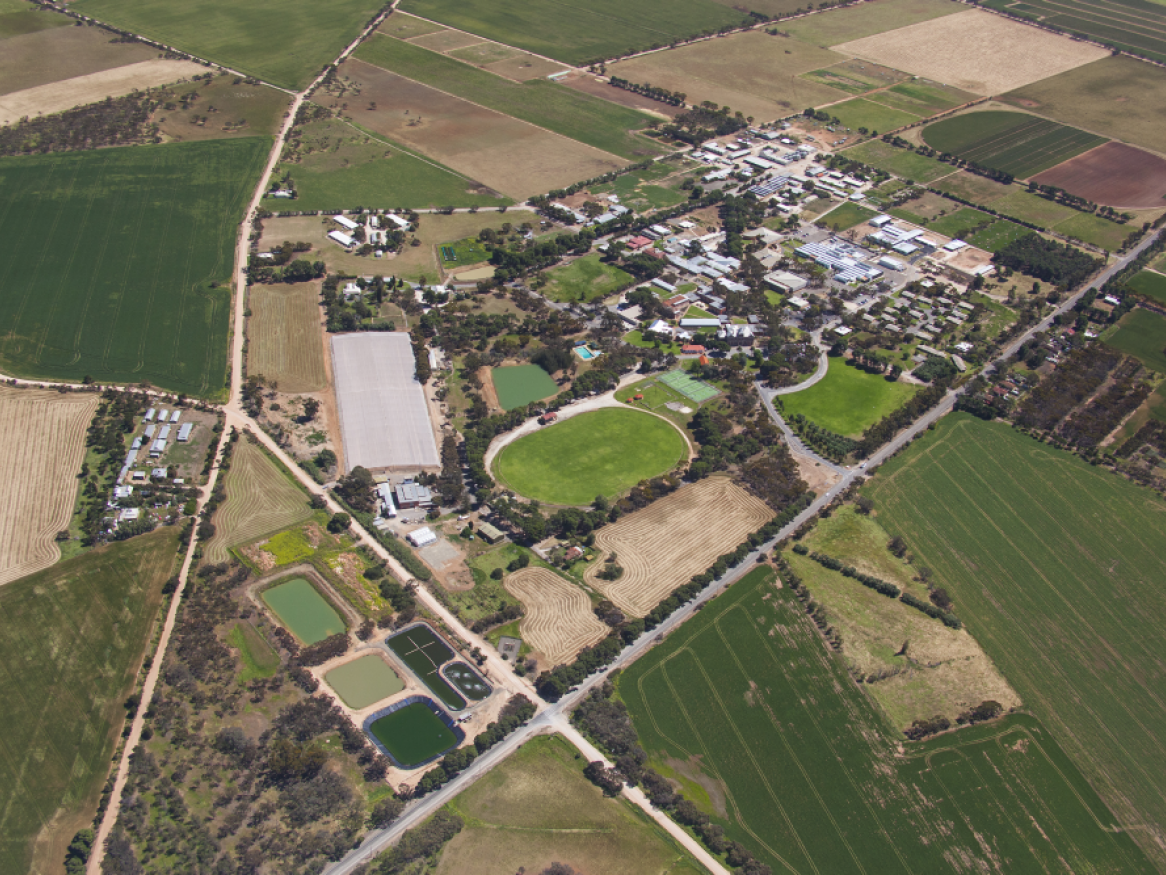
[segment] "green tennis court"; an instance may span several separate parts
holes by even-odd
[[[664,374],[659,378],[661,382],[697,403],[701,403],[719,394],[719,390],[709,384],[694,378],[682,370],[677,370]]]

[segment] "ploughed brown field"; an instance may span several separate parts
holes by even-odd
[[[1037,183],[1054,186],[1102,205],[1130,209],[1166,207],[1166,159],[1123,143],[1109,142],[1033,177]]]

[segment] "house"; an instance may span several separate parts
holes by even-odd
[[[638,250],[650,245],[651,245],[652,240],[646,236],[638,235],[628,240],[627,243],[628,247],[634,250]]]
[[[438,540],[436,534],[428,527],[423,527],[407,534],[407,538],[414,546],[419,548],[434,544]]]
[[[573,561],[580,558],[584,555],[584,550],[578,546],[571,546],[566,552],[564,558],[569,562]]]
[[[151,445],[149,452],[150,457],[155,458],[160,457],[165,452],[167,441],[162,438],[157,438]]]
[[[119,524],[125,522],[130,522],[138,520],[141,515],[141,508],[128,508],[123,510],[119,513],[118,520]]]
[[[434,503],[431,490],[410,479],[395,487],[397,506],[402,509],[407,509],[421,507],[432,507]]]
[[[495,544],[505,538],[505,533],[493,525],[487,522],[483,522],[478,525],[477,534],[489,544]]]
[[[540,424],[550,424],[558,420],[558,416],[557,412],[550,411],[543,414],[539,419]]]
[[[356,282],[348,281],[343,289],[343,296],[347,301],[360,296],[362,292],[361,287]]]
[[[166,467],[156,467],[151,470],[151,478],[166,479],[168,471]]]

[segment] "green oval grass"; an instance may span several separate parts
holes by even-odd
[[[684,437],[669,423],[655,416],[631,410],[612,408],[582,414],[524,437],[503,449],[494,462],[495,476],[505,485],[523,496],[551,504],[572,505],[589,505],[598,495],[615,496],[629,489],[641,480],[659,475],[671,469],[686,456],[687,447]]]

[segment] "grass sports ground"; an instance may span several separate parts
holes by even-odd
[[[849,365],[840,357],[831,357],[828,362],[828,373],[822,380],[807,389],[781,396],[783,415],[801,414],[822,428],[846,436],[859,436],[867,428],[901,406],[917,389],[909,383],[890,382],[882,375],[870,374]]]
[[[0,769],[0,872],[59,871],[68,843],[77,829],[90,825],[109,766],[116,734],[126,713],[121,705],[130,692],[161,600],[161,589],[174,567],[178,529],[171,527],[71,559],[0,588]]]
[[[335,0],[324,5],[304,0],[257,0],[244,4],[220,0],[203,0],[190,4],[174,5],[161,0],[82,0],[77,6],[78,11],[95,18],[288,89],[301,89],[352,41],[381,8],[369,0]]]
[[[534,737],[452,800],[449,807],[466,821],[466,827],[450,841],[442,853],[434,875],[492,875],[522,871],[531,873],[544,871],[553,861],[563,862],[582,872],[610,875],[697,875],[704,872],[664,831],[627,800],[607,798],[582,775],[583,762],[574,746],[557,734]]]
[[[987,424],[963,414],[954,414],[883,467],[865,491],[874,501],[879,520],[892,535],[901,535],[918,558],[950,592],[963,621],[1030,708],[1057,737],[1124,826],[1161,865],[1162,851],[1150,851],[1166,824],[1164,785],[1166,754],[1161,739],[1166,691],[1161,674],[1143,670],[1156,661],[1166,595],[1158,583],[1166,577],[1165,502],[1146,490],[1024,436],[1002,424]]]
[[[633,282],[633,277],[621,269],[602,261],[599,252],[576,259],[564,266],[546,272],[547,284],[539,291],[550,300],[565,303],[602,299]]]
[[[601,409],[576,416],[523,437],[502,449],[494,463],[495,474],[503,483],[523,496],[555,505],[589,505],[598,495],[617,496],[642,480],[665,473],[686,458],[688,449],[686,438],[669,422],[650,414],[624,409]]]
[[[528,364],[524,365],[491,368],[491,376],[501,407],[507,411],[553,396],[558,392],[558,386],[546,371],[537,365]]]
[[[218,397],[225,391],[230,295],[228,288],[237,223],[271,142],[265,138],[247,138],[0,159],[0,186],[6,194],[0,229],[8,254],[0,268],[0,283],[6,292],[0,300],[0,368],[13,375],[77,381],[87,375],[98,381],[143,382],[191,395]]]
[[[326,682],[348,706],[356,710],[360,710],[405,689],[403,682],[382,657],[374,653],[365,655],[331,670],[325,676]]]
[[[374,737],[402,767],[407,768],[418,766],[457,745],[458,738],[425,700],[411,702],[376,719],[368,726],[368,730]]]
[[[1163,348],[1166,344],[1166,318],[1154,312],[1138,307],[1129,312],[1123,317],[1114,331],[1105,335],[1105,344],[1137,358],[1148,367],[1160,373],[1166,374],[1166,352]]]
[[[423,683],[449,707],[454,710],[461,710],[466,707],[466,701],[440,676],[439,668],[453,657],[454,653],[444,641],[426,625],[418,624],[387,639],[387,645]]]
[[[726,838],[741,841],[775,872],[894,873],[956,871],[1096,871],[1146,873],[1154,871],[1126,832],[1111,830],[1113,818],[1047,730],[1036,719],[1021,715],[908,746],[896,757],[897,739],[847,674],[839,657],[826,649],[793,592],[775,587],[773,569],[758,567],[621,674],[617,685],[653,767],[679,782],[683,792],[726,829]]]
[[[927,145],[941,152],[948,153],[980,165],[997,169],[1019,178],[1028,178],[1106,142],[1106,138],[1023,113],[1003,111],[968,112],[924,127],[922,135]]]
[[[261,592],[262,599],[283,625],[289,629],[305,646],[315,644],[331,636],[345,631],[345,624],[340,615],[307,579],[296,577]]]

